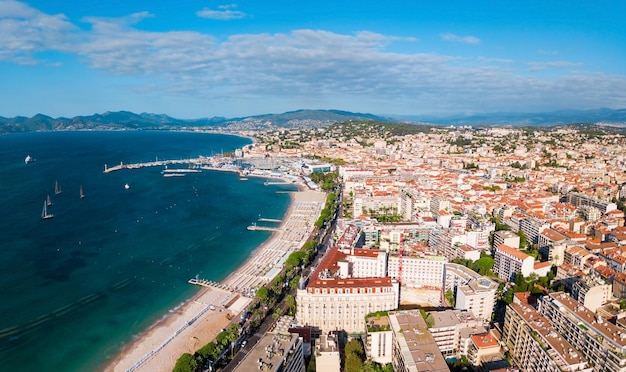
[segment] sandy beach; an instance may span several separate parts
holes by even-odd
[[[239,313],[250,303],[257,288],[273,279],[279,272],[290,253],[301,248],[313,230],[313,225],[325,203],[326,195],[321,192],[306,190],[291,193],[291,204],[280,226],[267,241],[254,251],[247,261],[221,283],[211,283],[200,291],[197,295],[152,326],[143,334],[129,344],[105,367],[105,371],[171,371],[179,357],[184,353],[192,353],[215,338],[218,333],[229,324],[228,313],[238,320]]]

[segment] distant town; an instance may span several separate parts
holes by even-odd
[[[232,155],[242,160],[265,159],[268,171],[280,164],[284,175],[304,172],[322,188],[336,196],[337,214],[318,227],[330,229],[330,238],[309,271],[299,277],[288,335],[300,335],[303,351],[290,353],[308,361],[283,359],[282,366],[294,363],[317,371],[436,371],[459,370],[496,371],[626,371],[626,228],[624,224],[626,189],[626,136],[589,129],[554,128],[544,129],[521,128],[423,127],[365,121],[352,121],[323,127],[293,130],[283,128],[241,133],[254,137],[257,141]],[[257,294],[266,302],[267,290]]]

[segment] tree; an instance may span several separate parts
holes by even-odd
[[[220,352],[220,348],[218,346],[215,342],[210,342],[204,346],[195,353],[197,354],[204,358],[208,358],[214,360],[216,359]]]
[[[260,300],[263,304],[267,304],[269,302],[270,294],[268,287],[262,286],[257,290],[256,295],[256,297],[260,299]]]
[[[363,366],[363,362],[357,355],[353,354],[346,354],[345,369],[346,372],[360,372]]]
[[[196,371],[197,367],[197,363],[193,355],[188,353],[184,353],[177,361],[173,369],[173,372],[192,372]]]
[[[295,297],[292,295],[287,295],[285,298],[285,302],[289,308],[289,314],[291,315],[295,315],[297,310],[297,306]]]
[[[285,267],[286,271],[288,271],[293,268],[300,266],[304,261],[306,257],[306,253],[302,251],[296,251],[291,253],[285,262]]]
[[[490,256],[483,256],[472,264],[471,269],[472,267],[472,270],[480,274],[481,275],[489,275],[492,273],[492,269],[495,263],[495,259]]]
[[[349,354],[354,354],[361,359],[364,359],[364,355],[365,356],[363,347],[360,341],[355,339],[351,340],[346,344],[345,349],[346,356]]]
[[[445,293],[445,298],[448,303],[453,307],[455,306],[455,300],[453,291],[450,289],[448,289]]]
[[[301,277],[300,275],[296,275],[296,276],[292,278],[289,282],[289,287],[293,289],[297,289],[298,287],[299,282]]]

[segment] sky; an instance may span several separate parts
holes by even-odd
[[[41,113],[57,118],[122,110],[163,114],[179,118],[238,117],[305,109],[334,109],[382,115],[431,115],[438,116],[500,112],[541,112],[568,109],[626,108],[626,0],[428,1],[342,1],[305,1],[283,0],[262,1],[130,0],[87,1],[64,0],[0,1],[0,117],[29,116]]]

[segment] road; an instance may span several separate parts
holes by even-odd
[[[255,334],[246,339],[247,342],[245,346],[240,349],[235,356],[221,371],[228,372],[234,371],[238,365],[242,362],[247,355],[274,325],[278,321],[270,315],[265,318],[265,319]],[[287,310],[287,306],[284,301],[277,305],[280,306],[282,310],[281,314],[285,314]],[[268,314],[274,313],[273,309],[269,309]]]

